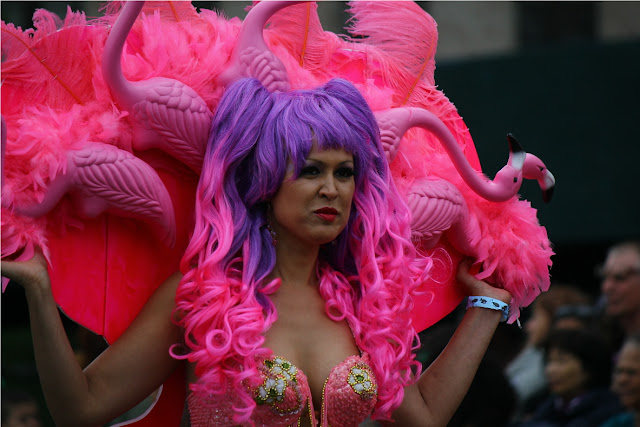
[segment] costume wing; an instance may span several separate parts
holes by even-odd
[[[3,78],[2,94],[3,138],[3,177],[2,256],[31,257],[35,246],[42,248],[49,261],[54,296],[61,309],[73,320],[112,342],[126,329],[156,287],[176,270],[187,243],[193,220],[192,208],[197,175],[173,158],[158,152],[134,153],[131,148],[135,130],[128,118],[130,113],[117,105],[104,81],[100,68],[102,51],[110,27],[96,23],[89,26],[83,14],[69,11],[64,21],[48,11],[39,10],[34,17],[35,30],[23,30],[2,22]],[[165,384],[159,399],[144,422],[152,425],[179,424],[183,405],[168,404],[185,400],[183,371],[177,371]],[[141,63],[162,72],[158,62],[166,61],[173,46],[165,46],[165,56],[158,49]],[[156,20],[145,26],[138,22],[132,40],[145,40],[144,31],[159,31],[149,27],[166,25],[166,21],[151,15]],[[138,46],[134,44],[124,61],[138,73],[154,74],[131,63],[149,43]],[[145,220],[154,221],[150,213],[160,206],[173,213],[149,227]],[[216,28],[203,24],[200,28],[203,38]],[[195,73],[200,85],[214,78]],[[134,79],[136,75],[127,67],[127,77]],[[182,134],[194,133],[191,127]],[[181,76],[168,74],[166,78]]]

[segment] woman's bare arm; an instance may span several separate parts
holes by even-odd
[[[2,275],[24,286],[28,304],[36,363],[47,405],[58,426],[93,426],[105,423],[124,412],[146,397],[162,383],[176,367],[179,362],[168,355],[169,346],[179,341],[180,330],[171,320],[176,289],[180,279],[180,274],[174,274],[154,293],[135,320],[121,337],[83,371],[79,365],[64,330],[52,292],[44,258],[38,253],[32,260],[24,262],[2,262]]]
[[[393,415],[396,425],[409,426],[446,426],[465,396],[487,349],[502,315],[500,311],[481,308],[469,308],[465,314],[460,324],[446,347],[438,357],[423,373],[416,384],[405,388],[405,395],[402,405]],[[466,286],[469,295],[481,295],[495,298],[508,303],[512,297],[507,291],[495,288],[482,281],[476,279],[468,273],[469,264],[465,263],[459,268],[458,281]]]

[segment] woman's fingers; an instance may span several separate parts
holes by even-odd
[[[12,261],[2,260],[0,264],[1,275],[6,278],[19,284],[24,287],[34,283],[48,283],[49,279],[46,260],[41,252],[36,252],[33,258],[26,261]]]
[[[457,280],[468,288],[477,285],[477,282],[481,282],[468,272],[472,265],[472,260],[469,258],[465,258],[461,260],[461,261],[458,267],[457,276]]]
[[[457,281],[465,287],[468,295],[471,296],[485,296],[495,298],[507,303],[511,301],[512,297],[510,293],[504,289],[499,288],[476,278],[468,272],[473,263],[471,258],[465,258],[460,263],[457,274]]]

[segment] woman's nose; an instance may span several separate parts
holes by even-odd
[[[332,199],[338,196],[338,191],[336,186],[335,178],[331,175],[325,178],[320,189],[320,197],[326,197]]]

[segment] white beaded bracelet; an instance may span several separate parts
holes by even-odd
[[[501,311],[502,315],[501,322],[503,322],[507,320],[509,316],[509,305],[502,301],[494,298],[483,296],[469,296],[468,298],[467,309],[473,307],[477,307],[491,309]]]

